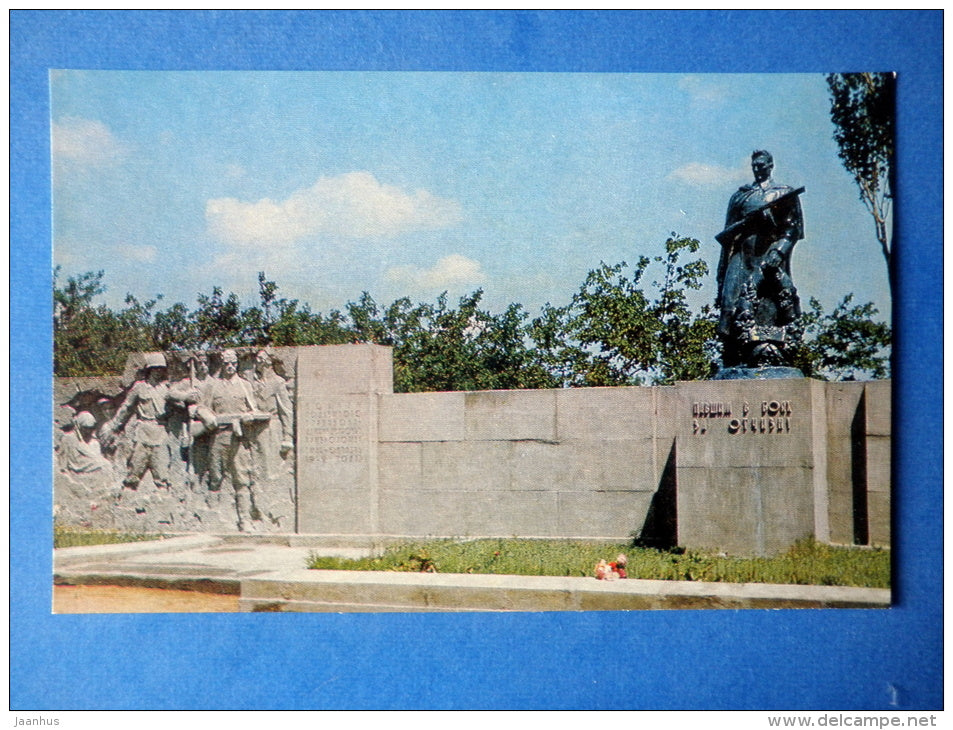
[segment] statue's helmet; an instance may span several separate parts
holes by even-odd
[[[224,364],[229,362],[237,364],[238,360],[237,353],[231,349],[227,349],[221,352],[221,359]]]
[[[96,423],[95,417],[87,411],[77,413],[73,420],[75,427],[90,428],[95,427]]]
[[[167,367],[166,359],[164,354],[160,352],[152,352],[144,354],[144,362],[143,369],[159,368],[163,368]]]

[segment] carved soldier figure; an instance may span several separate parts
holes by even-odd
[[[194,371],[191,382],[192,387],[197,391],[198,397],[197,401],[189,407],[191,443],[190,452],[190,471],[196,484],[208,486],[209,481],[211,440],[216,427],[216,419],[211,407],[211,390],[218,379],[210,373],[208,354],[204,352],[194,353],[192,364]]]
[[[185,481],[190,470],[192,439],[190,427],[190,419],[200,395],[193,383],[194,364],[190,352],[179,351],[172,353],[169,364],[169,392],[170,396],[166,426],[171,438],[173,474],[173,478],[176,482]]]
[[[252,436],[247,432],[254,422],[264,420],[258,412],[251,384],[238,374],[238,358],[235,351],[229,349],[222,352],[222,368],[220,377],[210,388],[210,407],[216,418],[216,429],[212,438],[210,452],[210,491],[219,492],[226,477],[230,477],[234,491],[238,525],[239,530],[246,531],[255,529],[254,520],[258,516],[255,501],[255,486],[254,461],[252,453]]]
[[[772,178],[773,160],[769,152],[758,150],[752,154],[753,183],[742,187],[730,198],[726,219],[726,228],[716,237],[723,247],[717,273],[720,316],[717,332],[723,343],[723,366],[757,367],[788,364],[787,353],[800,336],[799,316],[800,308],[798,296],[790,275],[790,259],[795,243],[803,237],[803,220],[798,196],[803,190],[775,183]]]
[[[95,434],[95,417],[87,411],[80,411],[73,419],[73,429],[65,434],[59,444],[61,459],[61,471],[69,477],[73,475],[82,475],[95,473],[109,468],[110,462],[103,456],[100,443]]]
[[[134,445],[127,461],[127,475],[123,481],[123,486],[135,490],[146,471],[150,469],[155,487],[166,488],[170,486],[169,478],[170,460],[168,434],[164,423],[167,405],[170,398],[169,390],[165,382],[166,362],[163,353],[148,353],[145,357],[145,379],[135,382],[125,398],[114,418],[101,427],[102,440],[109,442],[134,413],[133,426],[128,430]]]
[[[284,460],[293,447],[292,407],[285,380],[274,371],[272,355],[264,349],[256,354],[255,368],[254,391],[258,409],[268,414],[269,419],[258,433],[255,442],[255,452],[261,475],[268,480],[273,480],[288,472],[288,466]]]
[[[193,358],[195,371],[193,384],[199,392],[203,403],[207,402],[212,387],[217,379],[210,372],[208,356],[207,352],[196,352]]]

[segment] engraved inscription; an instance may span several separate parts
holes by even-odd
[[[344,408],[328,406],[317,406],[311,413],[308,422],[308,429],[299,439],[301,458],[307,463],[362,463],[367,461],[367,417],[361,408]]]
[[[692,407],[692,435],[704,435],[716,424],[710,419],[727,419],[727,431],[731,434],[783,434],[790,433],[792,429],[791,419],[793,412],[792,403],[788,400],[765,400],[760,403],[760,409],[755,411],[747,401],[742,404],[740,417],[732,415],[733,409],[731,403],[721,402],[693,402]],[[754,405],[755,410],[759,406]]]
[[[763,401],[761,405],[761,412],[762,416],[767,416],[771,417],[779,415],[785,416],[789,416],[792,411],[790,401],[779,401],[773,400],[771,401]]]
[[[791,433],[791,419],[788,417],[767,417],[765,418],[737,418],[731,419],[728,424],[728,431],[733,434],[740,433],[766,434],[779,433]]]
[[[731,404],[720,402],[695,402],[693,405],[693,417],[698,418],[708,418],[731,417]]]

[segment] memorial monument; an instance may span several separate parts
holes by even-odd
[[[890,382],[827,383],[806,378],[790,364],[801,335],[799,298],[791,278],[791,254],[805,234],[798,190],[773,182],[771,154],[759,150],[752,154],[753,183],[741,187],[729,201],[717,278],[723,366],[714,379],[665,386],[394,394],[391,349],[371,344],[131,354],[123,378],[57,379],[55,386],[57,468],[54,483],[55,517],[65,524],[149,532],[282,533],[361,541],[431,537],[550,537],[618,540],[634,536],[652,545],[724,551],[736,555],[775,555],[806,537],[829,543],[890,544]]]
[[[672,386],[453,392],[393,393],[391,349],[372,344],[324,346],[222,351],[130,354],[125,376],[55,379],[54,512],[59,524],[147,533],[265,533],[352,542],[448,537],[546,537],[623,540],[637,536],[655,545],[724,551],[734,555],[772,555],[809,536],[821,542],[886,545],[890,540],[890,381],[829,383],[807,378],[680,382]],[[162,361],[173,364],[173,382],[167,383]]]
[[[803,217],[798,196],[805,190],[778,184],[772,179],[773,159],[768,151],[758,150],[752,154],[751,163],[754,181],[735,192],[729,200],[725,229],[715,237],[723,247],[717,270],[719,319],[717,331],[723,347],[722,368],[715,379],[802,377],[800,371],[790,367],[792,349],[799,343],[801,335],[799,297],[792,281],[790,261],[795,244],[804,237]]]
[[[278,373],[288,370],[279,356],[259,349],[241,348],[220,351],[131,353],[124,376],[57,380],[55,445],[58,455],[54,482],[56,519],[63,523],[141,532],[287,532],[295,530],[295,481],[292,449],[293,415],[289,378]]]

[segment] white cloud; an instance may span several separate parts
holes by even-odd
[[[668,178],[686,184],[699,187],[712,187],[735,183],[745,180],[749,175],[749,171],[746,166],[740,166],[736,168],[728,168],[716,165],[711,165],[697,162],[693,162],[682,166],[669,173]]]
[[[460,205],[454,201],[440,198],[424,190],[407,193],[396,187],[379,183],[369,172],[353,172],[334,177],[322,177],[313,186],[295,192],[282,202],[264,198],[256,202],[246,202],[231,198],[210,199],[206,205],[206,221],[210,235],[225,243],[238,246],[287,245],[308,238],[327,236],[354,238],[386,237],[413,231],[440,229],[457,224],[461,219]]]
[[[51,150],[54,164],[71,162],[86,165],[102,165],[118,160],[128,151],[126,145],[116,138],[107,126],[99,121],[73,117],[65,117],[58,122],[52,122],[51,139]]]
[[[479,284],[484,281],[486,277],[479,262],[458,254],[452,254],[437,261],[434,266],[428,269],[423,269],[413,266],[399,266],[390,268],[384,275],[387,280],[398,284],[405,285],[418,289],[441,289],[454,286]]]

